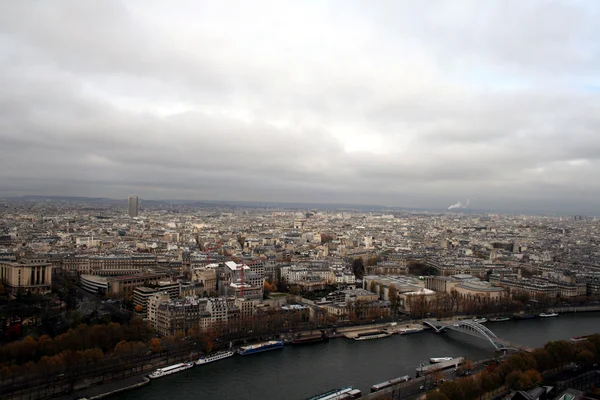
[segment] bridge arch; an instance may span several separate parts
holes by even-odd
[[[467,334],[481,338],[487,340],[498,350],[504,347],[499,338],[489,329],[483,325],[479,323],[469,320],[461,320],[449,325],[446,325],[445,328],[455,331]]]

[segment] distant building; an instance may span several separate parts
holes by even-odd
[[[43,294],[51,292],[52,278],[52,266],[46,259],[38,258],[22,258],[17,261],[0,261],[0,278],[6,289],[9,293],[26,292]]]
[[[158,292],[158,290],[154,288],[144,287],[146,286],[135,287],[133,294],[133,301],[135,306],[140,305],[142,308],[142,313],[147,315],[148,305],[148,301],[154,294]]]
[[[203,296],[205,291],[207,296],[211,294],[216,294],[217,290],[217,275],[216,270],[217,264],[210,264],[206,267],[202,267],[194,268],[192,274],[192,282],[197,283],[203,288],[201,293]]]
[[[129,216],[133,218],[138,216],[138,209],[139,203],[138,196],[134,195],[130,195],[128,201],[128,212]]]
[[[82,288],[87,291],[91,293],[104,295],[109,292],[109,288],[108,279],[105,277],[95,275],[81,274],[80,277],[80,283]]]
[[[249,299],[262,299],[264,287],[264,276],[260,276],[251,270],[249,266],[245,264],[239,264],[233,261],[228,261],[219,266],[218,271],[218,288],[220,296],[226,296],[241,297]]]

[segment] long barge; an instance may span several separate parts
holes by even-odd
[[[350,387],[343,387],[345,388],[336,389],[311,397],[306,400],[344,400],[357,399],[361,397],[361,391],[357,389]]]
[[[377,339],[391,336],[392,334],[393,333],[383,330],[379,330],[375,331],[372,331],[360,333],[355,337],[354,336],[354,340],[360,341],[361,340],[366,340]]]
[[[195,364],[192,362],[186,362],[184,363],[180,363],[169,366],[163,368],[159,368],[147,376],[153,380],[154,379],[170,375],[192,368]]]
[[[299,334],[294,337],[291,342],[292,345],[298,345],[325,342],[329,341],[329,336],[325,333],[321,333],[317,334]]]
[[[279,349],[283,348],[284,345],[282,341],[278,341],[272,340],[273,341],[264,342],[243,346],[242,346],[237,350],[238,354],[243,355],[248,355],[271,350]]]
[[[371,387],[371,392],[376,392],[383,389],[402,383],[410,381],[412,379],[410,376],[406,375],[401,377],[396,378],[383,382],[376,384]]]

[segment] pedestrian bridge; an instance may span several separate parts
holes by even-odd
[[[423,324],[428,326],[435,330],[436,333],[442,333],[448,330],[458,332],[486,340],[493,345],[496,350],[517,350],[532,351],[531,348],[513,343],[500,338],[492,331],[482,324],[471,320],[463,320],[447,322],[443,321],[423,320]]]

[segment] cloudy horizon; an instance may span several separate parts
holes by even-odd
[[[126,198],[131,192],[148,199],[214,200],[367,204],[401,207],[462,208],[509,210],[521,209],[581,213],[599,213],[600,188],[595,180],[600,164],[600,25],[600,3],[593,1],[384,1],[373,3],[356,1],[258,2],[150,1],[24,1],[1,3],[0,9],[0,196],[52,195]]]

